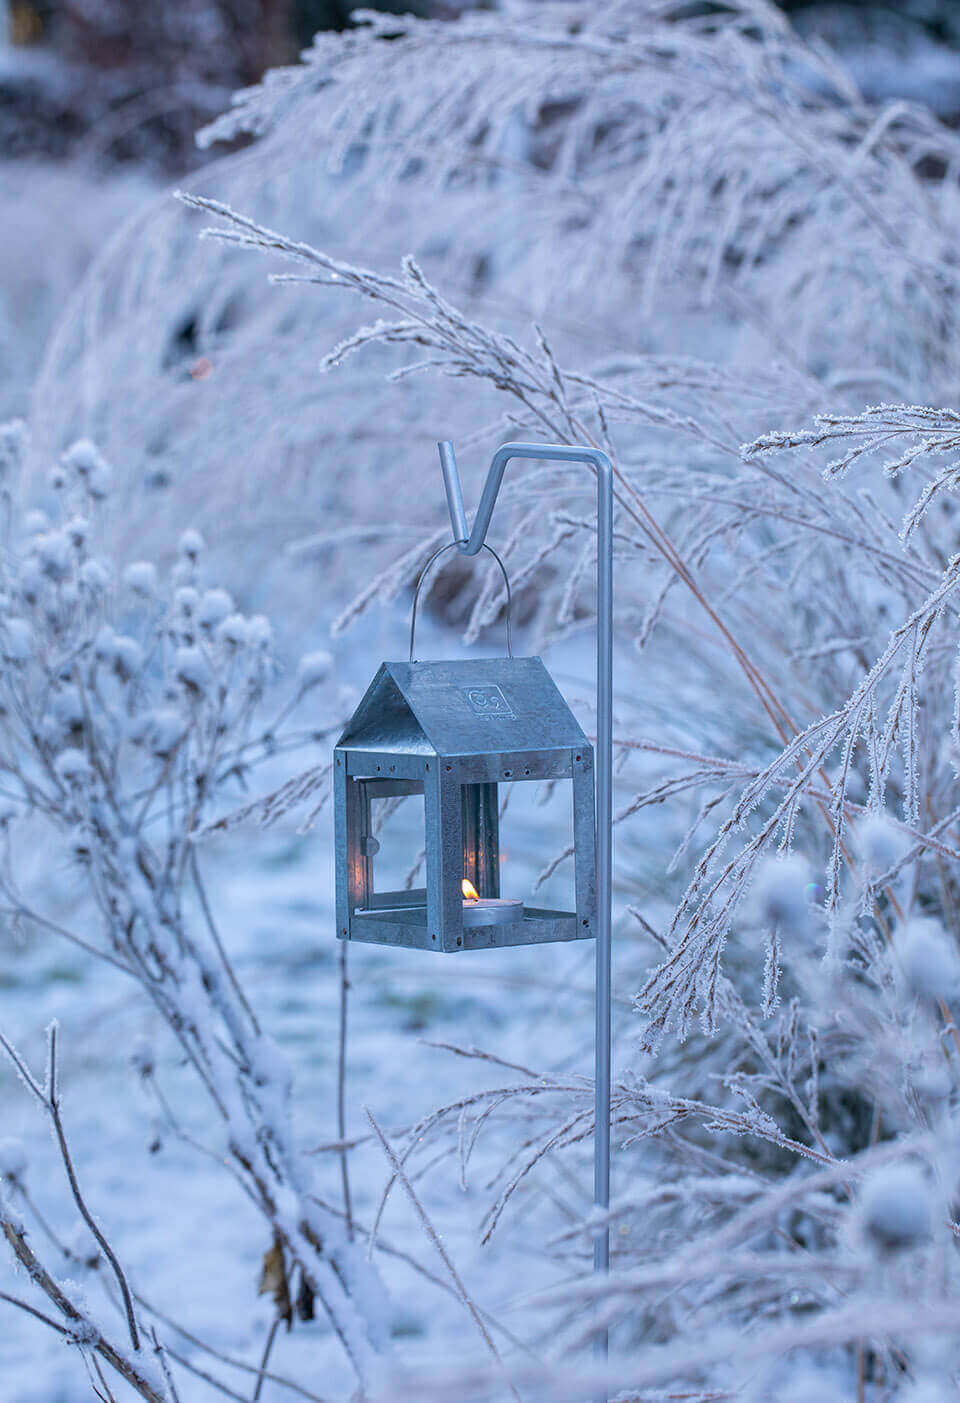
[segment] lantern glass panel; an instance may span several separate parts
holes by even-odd
[[[423,857],[425,845],[425,822],[424,797],[421,793],[371,798],[371,833],[378,846],[371,863],[373,893],[393,892],[406,889],[409,881],[412,886],[423,886]]]
[[[539,906],[569,911],[577,910],[572,856],[561,862],[539,887],[534,888],[538,876],[566,850],[572,850],[574,842],[573,790],[571,780],[556,780],[548,783],[521,781],[500,788],[501,809],[505,805],[500,824],[500,870],[503,895],[520,897]]]

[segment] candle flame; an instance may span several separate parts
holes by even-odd
[[[466,879],[462,879],[461,886],[464,898],[471,901],[479,901],[479,894],[471,882]]]

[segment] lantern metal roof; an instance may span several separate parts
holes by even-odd
[[[588,744],[585,734],[538,656],[425,662],[383,662],[336,745],[343,749],[417,755],[464,756],[508,752],[567,750]]]

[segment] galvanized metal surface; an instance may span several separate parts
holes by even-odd
[[[384,662],[338,741],[338,748],[422,755],[433,753],[440,757],[529,751],[537,753],[589,745],[585,735],[539,657],[507,658],[500,657],[426,662]]]
[[[348,774],[353,777],[373,779],[382,777],[386,780],[405,778],[412,782],[421,781],[431,763],[437,763],[433,752],[421,756],[415,753],[338,749],[334,754],[344,759]]]
[[[389,765],[384,752],[377,752],[375,777],[352,774],[353,752],[339,748],[335,754],[336,862],[339,938],[418,946],[448,953],[470,948],[592,938],[597,929],[597,888],[592,747],[585,744],[555,754],[554,768],[570,784],[576,912],[538,911],[536,919],[524,917],[522,932],[499,925],[479,943],[466,939],[461,884],[466,876],[484,897],[500,895],[498,783],[473,783],[466,774],[476,757],[421,760],[422,779],[383,777]],[[379,846],[371,847],[373,800],[423,793],[426,885],[421,894],[377,891],[375,876]],[[530,765],[501,764],[501,773],[521,781],[540,778],[532,756]],[[382,914],[386,908],[404,908],[399,928]],[[411,923],[424,925],[423,934],[409,929]]]
[[[588,938],[595,934],[597,890],[592,748],[539,658],[497,658],[425,663],[383,663],[335,749],[336,860],[339,937],[452,952],[493,946]],[[535,918],[466,935],[461,884],[466,877],[484,898],[500,896],[499,783],[546,780],[570,782],[576,912],[542,912]],[[378,845],[372,828],[372,801],[422,793],[424,800],[424,847],[426,874],[422,930],[405,895],[376,891]],[[405,911],[399,922],[386,920],[381,913],[390,904]]]
[[[584,932],[575,913],[554,911],[525,906],[523,919],[500,926],[465,928],[454,938],[446,953],[592,938],[592,932]],[[421,906],[382,911],[361,911],[354,914],[351,939],[356,941],[432,950],[440,949],[436,930],[431,930],[426,907]]]
[[[390,664],[382,663],[337,743],[337,747],[352,750],[380,751],[392,757],[407,755],[428,756],[437,752],[391,673]]]
[[[552,780],[570,778],[572,753],[575,764],[588,762],[592,766],[592,746],[577,746],[572,752],[568,749],[553,751],[510,751],[487,755],[471,755],[452,757],[456,761],[463,782],[511,782],[517,780]]]
[[[591,446],[512,442],[501,446],[493,456],[472,528],[468,533],[459,474],[452,443],[445,441],[438,445],[453,535],[464,554],[475,555],[483,547],[507,463],[515,458],[580,463],[594,469],[597,486],[597,758],[596,812],[597,871],[595,1177],[595,1205],[603,1212],[609,1207],[610,1178],[612,881],[613,690],[613,467],[606,453]],[[609,1271],[609,1226],[597,1230],[594,1240],[594,1265],[597,1272]],[[607,1334],[602,1330],[598,1336],[598,1352],[606,1358]]]

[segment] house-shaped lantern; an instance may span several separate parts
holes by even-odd
[[[447,952],[594,937],[596,920],[596,851],[593,749],[539,658],[504,658],[382,664],[339,740],[334,752],[337,918],[338,938]],[[510,896],[501,898],[498,787],[502,782],[569,781],[572,795],[576,911],[538,909]],[[425,888],[379,891],[376,879],[378,844],[372,821],[373,801],[423,795]]]

